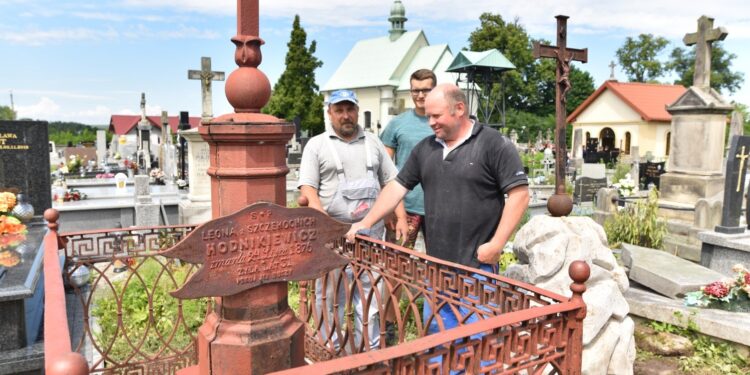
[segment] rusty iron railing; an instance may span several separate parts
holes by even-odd
[[[573,297],[569,298],[493,274],[447,262],[394,245],[359,236],[355,243],[338,242],[333,248],[351,261],[345,268],[330,273],[318,281],[299,282],[297,316],[306,323],[305,356],[314,364],[282,373],[391,373],[404,374],[466,370],[472,373],[545,373],[580,374],[582,325],[586,309],[580,294],[585,290],[581,280],[571,286]],[[73,350],[87,356],[90,373],[172,373],[197,362],[195,341],[197,326],[188,322],[201,322],[211,304],[207,301],[182,301],[167,297],[147,282],[151,278],[168,290],[176,290],[198,268],[158,256],[155,251],[169,245],[169,239],[179,240],[192,230],[193,226],[166,226],[162,227],[117,229],[61,234],[58,242],[64,245],[65,264],[63,279],[70,281],[85,267],[90,270],[89,282],[80,286],[69,281],[73,301],[67,303],[81,309],[82,333],[74,333]],[[422,305],[430,306],[433,312],[441,307],[460,314],[459,327],[446,330],[440,314],[423,314]],[[138,289],[145,297],[146,310],[132,311],[128,294],[130,289]],[[380,313],[372,320],[355,324],[357,307],[367,312],[371,304]],[[389,342],[387,333],[388,321],[395,322],[396,338]],[[177,313],[164,318],[162,304],[171,303]],[[377,340],[371,340],[369,325],[378,325]],[[102,317],[101,310],[107,303],[114,317]],[[126,272],[114,273],[118,261],[128,267]],[[140,318],[142,328],[134,330],[130,322]],[[101,323],[108,319],[110,331],[105,333]],[[439,333],[430,334],[428,327],[431,323]],[[467,323],[467,317],[476,318],[477,322]],[[359,296],[358,305],[351,302]]]

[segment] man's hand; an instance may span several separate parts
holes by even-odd
[[[504,246],[499,246],[490,241],[479,246],[477,250],[477,259],[482,263],[491,264],[493,265],[498,263],[502,250]]]
[[[366,227],[361,221],[353,224],[349,230],[346,234],[346,238],[347,242],[354,242],[356,234],[360,231],[364,229],[369,229],[369,227]]]
[[[400,245],[404,245],[408,239],[409,229],[408,222],[405,217],[399,217],[396,222],[395,229],[396,239]]]

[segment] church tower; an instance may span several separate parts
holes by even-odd
[[[391,8],[390,12],[390,16],[388,20],[391,22],[391,28],[389,31],[391,42],[396,40],[407,31],[404,28],[404,23],[408,20],[405,16],[405,9],[403,5],[400,0],[395,0]]]

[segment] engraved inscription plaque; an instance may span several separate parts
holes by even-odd
[[[192,298],[233,295],[260,285],[273,282],[314,279],[335,268],[344,266],[348,261],[333,250],[332,243],[346,233],[350,225],[336,221],[320,211],[308,207],[291,209],[271,203],[256,203],[230,215],[204,223],[193,231],[183,240],[171,248],[163,251],[161,255],[193,263],[199,263],[203,266],[178,290],[171,293],[175,298]]]

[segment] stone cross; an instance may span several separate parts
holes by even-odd
[[[556,217],[565,216],[572,211],[572,200],[565,190],[566,147],[566,94],[571,88],[571,82],[569,78],[571,61],[587,62],[587,49],[575,49],[567,47],[567,22],[568,16],[557,15],[557,46],[544,45],[534,41],[533,52],[535,58],[553,58],[557,61],[556,78],[556,95],[555,99],[556,109],[556,127],[555,131],[556,153],[555,173],[556,177],[556,184],[555,193],[548,201],[548,209],[551,215]]]
[[[616,66],[617,65],[613,62],[612,60],[608,66],[610,67],[610,75],[609,80],[616,81],[615,73],[614,70]]]
[[[724,40],[728,34],[724,27],[713,28],[714,19],[703,15],[698,20],[698,30],[694,33],[689,33],[684,36],[683,41],[688,46],[696,45],[695,57],[695,65],[693,81],[693,86],[704,88],[710,88],[711,60],[711,42],[718,40]]]
[[[167,132],[169,127],[168,116],[167,111],[162,111],[161,116],[161,141],[159,145],[159,168],[163,171],[165,170],[166,142],[168,136]]]
[[[139,138],[137,156],[140,173],[147,173],[151,166],[150,153],[150,137],[151,125],[146,116],[146,106],[145,93],[141,93],[141,119],[138,125]]]
[[[224,72],[214,71],[211,70],[211,57],[201,57],[201,70],[188,70],[188,79],[201,80],[202,96],[202,121],[207,122],[213,117],[212,110],[212,81],[224,81]]]

